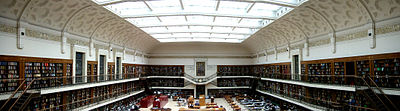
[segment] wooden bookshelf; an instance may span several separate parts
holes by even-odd
[[[108,73],[109,77],[108,75],[108,80],[113,80],[115,75],[115,63],[113,62],[108,62]]]
[[[6,61],[0,61],[0,93],[3,92],[14,91],[19,86],[19,82],[21,81],[17,80],[20,78],[19,71],[19,66],[18,62]]]

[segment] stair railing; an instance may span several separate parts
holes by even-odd
[[[192,84],[191,82],[185,82],[184,84],[184,88],[185,87]]]
[[[185,77],[193,81],[196,81],[194,80],[195,78],[189,74],[184,74],[184,78]]]
[[[18,92],[22,87],[26,81],[26,79],[24,79],[22,83],[20,85],[10,96],[5,103],[4,103],[0,109],[0,111],[4,108],[7,104],[16,94],[17,92],[18,94]]]
[[[32,82],[33,84],[36,79],[34,79],[31,81],[30,82],[20,95],[18,97],[15,101],[10,107],[8,111],[11,111],[14,106],[22,96],[25,92],[26,94],[26,92],[30,87],[32,84]],[[22,83],[22,85],[23,85],[23,84]]]
[[[368,80],[372,83],[373,83],[373,85],[377,90],[378,88],[378,90],[385,98],[385,99],[389,100],[388,101],[393,107],[394,108],[398,111],[399,111],[395,104],[391,101],[379,86],[374,82],[372,78],[368,76],[369,77],[365,77],[369,79]],[[368,84],[367,81],[362,78],[365,83],[366,81],[366,83],[368,86],[375,94],[376,96],[375,90],[374,92],[374,88],[373,90]],[[386,107],[387,107],[386,104],[384,104],[385,106]],[[382,102],[382,99],[381,102],[383,103],[385,102]],[[380,99],[379,96],[378,98]]]

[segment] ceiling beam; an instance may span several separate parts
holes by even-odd
[[[142,26],[138,26],[136,27],[143,28],[159,27],[163,27],[168,26],[168,27],[175,26],[203,26],[218,27],[229,27],[244,28],[256,29],[260,29],[264,27],[260,26],[254,26],[238,25],[225,25],[211,24],[213,23],[207,24],[199,24],[193,23],[190,23],[186,24],[166,24],[152,25]]]
[[[217,3],[216,7],[216,11],[218,11],[220,3],[220,0],[218,0]]]
[[[238,33],[224,32],[217,32],[203,31],[181,31],[179,32],[151,32],[147,33],[150,35],[157,34],[164,34],[179,33],[205,33],[220,34],[226,34],[241,35],[252,35],[252,33]]]
[[[256,2],[252,3],[252,4],[248,9],[246,12],[247,13],[249,13],[254,6]]]
[[[229,1],[238,2],[242,2],[257,3],[262,3],[276,5],[286,7],[295,8],[299,6],[299,4],[295,4],[291,3],[283,2],[268,0],[220,0],[223,1]]]
[[[157,39],[165,39],[180,38],[210,38],[225,39],[246,39],[244,37],[242,38],[237,38],[223,37],[217,37],[213,36],[215,37],[211,36],[206,36],[202,37],[159,37],[161,38],[154,37]]]
[[[184,10],[184,8],[183,1],[181,0],[179,0],[180,4],[182,10]]]
[[[247,2],[254,3],[252,2],[259,3],[271,4],[285,7],[295,8],[299,6],[299,4],[288,3],[284,2],[275,1],[259,0],[220,0],[223,1],[227,1],[242,2]],[[104,3],[100,3],[101,6],[113,5],[114,4],[126,2],[134,2],[143,1],[141,0],[122,0],[120,1],[116,1]],[[146,0],[149,1],[157,1],[155,0]]]
[[[144,3],[150,11],[154,11],[153,10],[150,6],[150,4],[149,6],[145,0],[143,0]]]
[[[277,19],[277,17],[265,16],[254,16],[250,14],[231,14],[213,13],[195,12],[181,12],[163,13],[156,13],[152,12],[148,14],[136,15],[124,15],[120,17],[127,19],[132,18],[140,18],[153,17],[170,16],[202,16],[219,17],[225,17],[238,18],[255,19],[260,19],[273,20]]]

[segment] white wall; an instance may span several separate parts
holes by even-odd
[[[356,56],[369,55],[379,54],[386,53],[391,53],[400,52],[400,32],[392,32],[394,33],[389,33],[385,34],[377,35],[376,44],[376,48],[372,49],[371,49],[369,45],[371,40],[366,37],[352,40],[349,41],[337,42],[336,47],[336,53],[332,53],[331,50],[331,46],[328,44],[309,48],[309,56],[305,56],[305,49],[302,50],[302,60],[305,61],[324,59],[339,58]],[[259,62],[257,62],[256,57],[253,61],[254,63],[259,64],[266,64],[284,62],[289,62],[292,60],[288,58],[288,53],[287,52],[278,54],[278,60],[275,60],[275,55],[268,55],[268,61],[265,61],[265,56],[259,57]],[[292,50],[291,52],[292,56],[295,52],[296,51]]]
[[[158,65],[185,65],[185,73],[195,76],[196,71],[195,64],[198,59],[203,60],[206,64],[206,72],[205,77],[216,73],[217,68],[215,67],[218,65],[246,65],[253,64],[251,58],[249,58],[251,54],[248,49],[244,48],[240,44],[230,43],[207,43],[201,42],[199,43],[163,43],[158,46],[151,51],[149,55],[154,57],[149,59],[149,64]]]
[[[53,41],[30,37],[26,37],[22,40],[24,48],[22,49],[17,49],[16,43],[16,36],[17,35],[8,33],[2,32],[0,32],[0,55],[20,56],[37,57],[45,58],[64,59],[73,59],[71,43],[66,45],[66,50],[64,54],[61,53],[61,42]],[[89,56],[89,47],[85,46],[75,46],[75,49],[80,51],[84,51],[85,52],[87,56],[86,55],[88,61],[97,61],[96,53],[96,49],[94,47],[92,51],[92,56]],[[123,63],[140,64],[146,64],[147,62],[147,58],[143,61],[142,57],[140,57],[136,56],[136,61],[133,61],[133,55],[127,54],[125,54],[125,59],[121,62]],[[109,63],[114,61],[114,53],[112,52],[110,56],[112,57],[110,58],[107,57]],[[119,56],[123,55],[122,52],[116,52],[115,55],[119,55]],[[108,54],[107,52],[107,56],[109,56]]]
[[[150,51],[148,55],[155,56],[247,56],[251,55],[251,52],[240,44],[236,43],[216,43],[198,42],[194,42],[192,43],[162,43],[157,46]]]

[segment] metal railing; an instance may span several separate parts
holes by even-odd
[[[257,73],[251,72],[217,72],[217,76],[255,76],[256,74]]]
[[[69,110],[76,109],[84,107],[90,105],[94,104],[98,104],[106,102],[107,98],[108,99],[118,98],[120,96],[124,96],[128,94],[130,94],[134,92],[144,90],[143,88],[127,88],[129,89],[121,90],[109,93],[108,92],[103,94],[99,94],[99,96],[83,99],[81,100],[71,101],[67,103],[65,103],[61,105],[49,107],[44,109],[40,109],[39,111],[45,111],[62,110],[62,109]],[[103,100],[104,102],[102,102]]]
[[[0,79],[0,82],[9,81],[19,81],[15,83],[18,83],[19,87],[15,90],[13,90],[13,94],[10,96],[14,96],[16,92],[20,91],[21,89],[25,89],[29,88],[27,86],[31,89],[52,88],[56,87],[69,86],[81,84],[97,83],[111,81],[115,81],[129,79],[137,78],[140,77],[134,74],[127,74],[121,75],[118,77],[114,74],[108,74],[106,75],[97,75],[77,76],[69,76],[49,77],[34,77],[27,79]],[[6,91],[2,93],[9,93],[12,91]]]
[[[278,79],[295,81],[311,83],[327,84],[331,85],[350,86],[354,86],[356,81],[356,76],[354,75],[315,75],[297,74],[263,74],[259,76],[262,78],[267,78]]]

